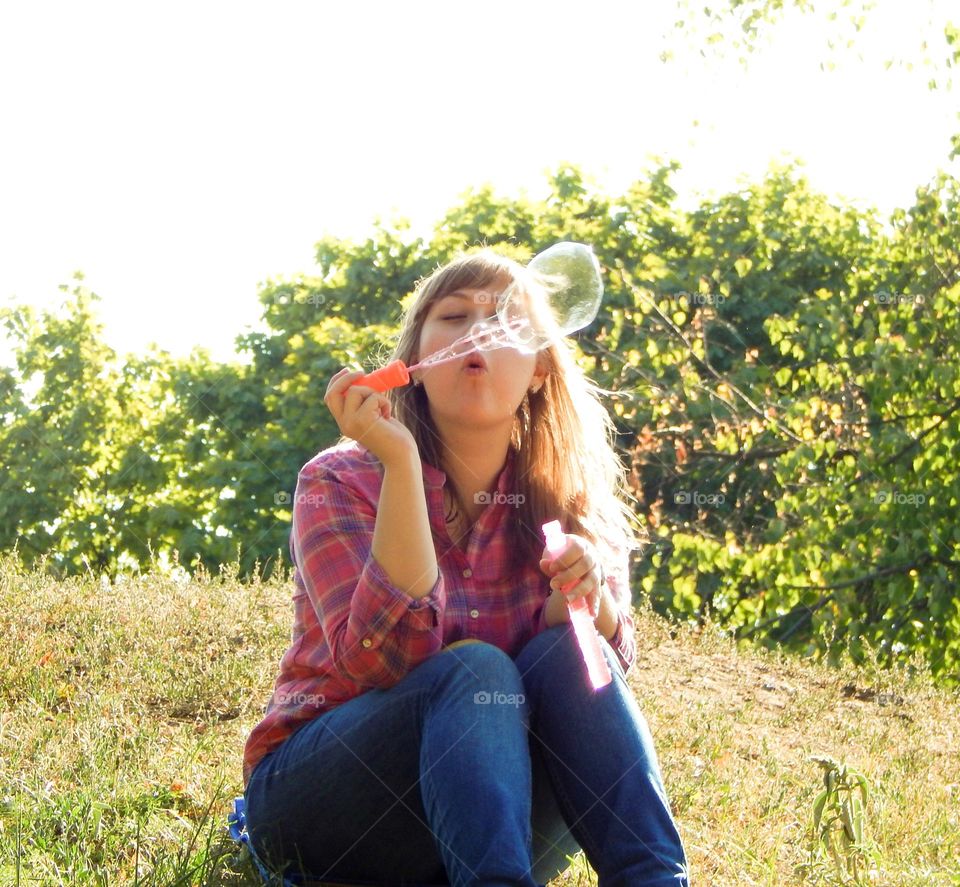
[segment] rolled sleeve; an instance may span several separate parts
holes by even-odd
[[[442,573],[438,577],[431,591],[424,598],[416,599],[394,585],[372,553],[368,558],[354,594],[344,641],[352,650],[375,651],[388,659],[391,673],[399,672],[398,677],[440,648],[444,607],[444,590]],[[350,655],[342,650],[341,655]]]
[[[319,465],[299,475],[291,536],[291,550],[307,594],[330,649],[335,668],[358,685],[369,688],[392,686],[414,667],[441,649],[445,596],[442,574],[426,597],[416,599],[394,585],[371,553],[377,506],[369,490],[352,488],[347,477],[341,477]]]

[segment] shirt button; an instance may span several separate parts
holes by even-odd
[[[470,614],[471,618],[478,618],[480,614],[478,609],[471,609]]]
[[[372,640],[369,638],[364,638],[362,641],[362,646],[365,648],[370,648],[372,645]]]
[[[472,575],[472,570],[469,568],[467,568],[463,570],[462,575],[464,578],[470,578]]]

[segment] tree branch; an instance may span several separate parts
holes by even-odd
[[[711,365],[696,354],[689,340],[670,318],[666,316],[653,299],[641,291],[629,278],[629,274],[622,260],[617,260],[616,264],[626,285],[634,295],[650,306],[660,320],[665,326],[684,346],[687,350],[689,355],[698,365],[715,379],[730,388],[758,417],[770,422],[785,435],[800,443],[801,439],[791,431],[774,419],[770,419],[742,390],[724,376],[716,371]]]
[[[821,597],[812,607],[801,605],[793,608],[786,613],[780,614],[765,621],[740,634],[737,638],[748,638],[765,628],[789,617],[808,611],[811,615],[824,606],[835,597],[834,592],[849,587],[872,581],[886,576],[907,573],[915,569],[934,563],[960,568],[960,562],[947,558],[939,558],[933,555],[927,555],[910,563],[894,565],[885,567],[849,580],[818,586],[805,586],[789,585],[781,587],[804,591],[827,591],[831,593]]]

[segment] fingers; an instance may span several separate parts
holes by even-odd
[[[353,370],[345,367],[332,376],[323,399],[335,416],[342,405],[343,398],[339,395],[345,394],[356,379],[363,375],[362,370]]]
[[[327,395],[337,392],[343,393],[347,391],[354,382],[365,375],[364,370],[354,369],[344,367],[332,376],[327,388]]]
[[[564,551],[555,558],[545,549],[540,562],[540,570],[551,577],[550,587],[553,591],[562,593],[571,602],[579,597],[586,597],[591,614],[594,619],[598,618],[600,603],[600,584],[601,572],[591,546],[578,536],[567,536],[568,544]]]
[[[383,395],[366,386],[353,384],[365,374],[362,370],[351,370],[345,367],[332,376],[323,400],[340,427],[342,432],[352,437],[369,426],[371,422],[380,417],[390,418],[389,400]]]
[[[347,375],[360,373],[360,370],[352,370],[348,367],[343,367],[333,375],[327,387],[327,393],[330,393],[337,381],[343,379]]]
[[[551,577],[551,588],[556,590],[561,589],[573,582],[591,576],[592,580],[599,582],[599,568],[591,552],[585,552],[567,565],[563,565],[563,558],[570,552],[565,553],[551,562],[546,558],[540,561],[541,570]]]
[[[365,375],[364,370],[351,370],[345,367],[332,376],[324,396],[324,401],[332,411],[336,411],[344,401],[345,396],[358,392],[361,396],[357,403],[362,402],[363,398],[374,392],[372,388],[362,385],[355,384],[357,380]],[[339,399],[335,395],[341,395]]]
[[[571,605],[578,601],[585,601],[591,616],[595,621],[600,614],[601,598],[601,591],[593,576],[588,576],[562,592],[555,592],[556,595],[564,598],[567,604]]]
[[[555,556],[545,547],[541,559],[541,569],[549,575],[555,575],[565,568],[572,568],[582,559],[586,551],[579,537],[565,534],[566,546],[560,554]],[[544,561],[549,562],[544,568]]]
[[[348,435],[359,442],[363,442],[362,438],[380,418],[389,418],[389,403],[384,395],[362,386],[357,386],[348,390],[343,400],[343,420],[340,425]]]
[[[553,580],[551,583],[551,589],[564,595],[569,600],[585,595],[590,594],[598,588],[597,575],[593,572],[588,572],[582,576],[565,584],[554,585]]]

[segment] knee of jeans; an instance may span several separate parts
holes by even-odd
[[[564,623],[545,630],[529,641],[517,658],[517,665],[521,674],[527,677],[531,672],[543,670],[549,673],[556,673],[559,668],[563,672],[565,662],[579,662],[580,654],[576,637],[569,623]]]
[[[457,642],[445,648],[442,653],[450,659],[450,671],[458,675],[470,685],[475,687],[474,692],[492,694],[496,693],[521,694],[523,687],[519,672],[515,664],[508,654],[499,648],[486,642],[471,639],[464,642]]]

